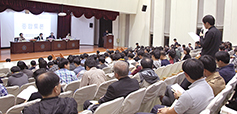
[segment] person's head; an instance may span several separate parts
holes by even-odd
[[[38,64],[41,60],[44,60],[41,56],[38,60]]]
[[[81,62],[79,58],[77,56],[73,61],[75,66],[77,67],[80,66]]]
[[[106,57],[109,57],[109,54],[108,53],[104,53],[105,58]]]
[[[203,63],[204,67],[204,75],[207,76],[208,76],[209,72],[211,73],[215,73],[216,69],[216,64],[215,60],[212,56],[208,55],[204,55],[200,57],[199,60]]]
[[[48,62],[48,68],[49,68],[53,67],[54,63],[52,62]]]
[[[107,30],[104,32],[108,33],[110,31]]]
[[[208,29],[212,26],[214,26],[215,22],[215,20],[213,16],[211,15],[207,15],[203,17],[202,21],[206,29]]]
[[[184,54],[188,55],[190,53],[190,49],[187,47],[185,48],[184,49]]]
[[[141,63],[142,69],[147,68],[148,68],[152,69],[153,61],[152,59],[148,58],[143,58],[141,61]]]
[[[188,81],[192,83],[196,80],[197,80],[203,77],[204,66],[202,62],[200,60],[194,59],[188,59],[182,64],[182,68]]]
[[[31,66],[34,66],[32,67],[36,66],[36,62],[37,61],[33,60],[30,62]]]
[[[136,46],[139,46],[139,43],[136,43]]]
[[[188,46],[191,47],[191,43],[188,43]]]
[[[39,75],[47,72],[46,69],[42,68],[41,69],[37,69],[33,74],[34,79],[36,79]]]
[[[82,54],[84,55],[84,58],[88,58],[89,55],[86,53]]]
[[[100,51],[98,49],[96,52],[98,56],[100,52]]]
[[[166,55],[165,51],[161,50],[163,51],[160,51],[160,59],[162,60],[166,58]]]
[[[134,54],[130,53],[127,54],[129,55],[127,55],[129,60],[133,59],[134,58]]]
[[[144,55],[144,51],[143,50],[139,50],[137,54],[140,59],[142,59],[142,58]]]
[[[155,60],[161,59],[160,58],[160,51],[159,50],[155,50],[150,54],[152,55],[152,59]]]
[[[69,55],[68,58],[67,58],[70,63],[73,63],[74,57],[71,55]]]
[[[170,59],[174,59],[176,55],[176,51],[173,49],[171,49],[168,53]]]
[[[184,49],[186,47],[183,43],[182,48]]]
[[[195,47],[200,45],[198,44],[201,42],[197,41],[195,43]]]
[[[20,72],[21,69],[17,66],[14,66],[10,69],[12,73]]]
[[[100,58],[99,56],[99,60],[100,64],[104,64],[105,62],[105,58],[101,56]]]
[[[44,60],[43,60],[39,62],[39,68],[47,68],[47,62]]]
[[[49,61],[50,61],[54,58],[50,55],[47,57]]]
[[[64,68],[69,69],[69,61],[67,59],[63,58],[61,58],[58,64],[58,66],[60,69]]]
[[[115,60],[119,60],[121,57],[122,56],[118,53],[119,54],[114,54],[113,59]]]
[[[96,66],[96,61],[92,58],[88,58],[85,62],[85,69],[87,70],[91,69],[91,68]]]
[[[43,33],[40,33],[39,36],[43,36]]]
[[[128,75],[129,69],[128,63],[127,63],[123,61],[118,61],[114,63],[114,68],[113,66],[114,71],[114,74],[117,79],[119,79],[123,77],[126,77]]]
[[[9,62],[11,62],[11,60],[12,59],[8,58],[4,61]]]
[[[225,46],[221,44],[219,47],[219,51],[225,51]]]
[[[52,36],[55,34],[52,32],[49,34]]]
[[[22,37],[23,37],[23,33],[20,33],[19,36]]]
[[[175,38],[172,40],[175,42],[177,42],[177,39]]]
[[[43,98],[55,97],[59,95],[61,91],[61,85],[59,81],[60,81],[59,76],[52,72],[48,72],[44,73],[40,75],[36,78],[36,85],[40,94],[41,94]]]
[[[227,65],[228,65],[228,64],[230,60],[230,56],[228,52],[224,51],[219,51],[217,52],[216,52],[215,56],[216,62],[219,67],[223,67]]]
[[[17,66],[22,70],[26,69],[27,67],[25,63],[26,62],[20,61],[18,61]]]

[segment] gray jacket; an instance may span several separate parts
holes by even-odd
[[[8,78],[8,82],[7,85],[10,86],[15,86],[16,85],[20,87],[25,84],[28,83],[28,76],[25,74],[21,72],[18,72],[13,74]]]

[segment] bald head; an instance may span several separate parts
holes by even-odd
[[[44,73],[40,75],[36,78],[36,85],[40,94],[43,96],[50,96],[48,95],[52,94],[54,87],[58,85],[59,84],[59,80],[60,80],[58,76],[55,73],[51,72],[48,72]]]
[[[117,61],[114,65],[114,72],[118,74],[118,76],[127,76],[129,71],[128,65],[129,64],[123,61]]]

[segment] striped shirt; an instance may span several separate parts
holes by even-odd
[[[60,82],[63,83],[64,83],[68,84],[73,81],[78,80],[74,72],[73,71],[69,71],[68,69],[63,68],[61,69],[60,69],[54,72],[56,74],[60,77]]]

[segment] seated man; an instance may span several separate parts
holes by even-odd
[[[220,75],[217,71],[216,73],[216,64],[215,60],[212,56],[208,55],[203,55],[205,56],[201,56],[199,59],[204,65],[204,76],[207,78],[205,79],[207,82],[212,88],[215,96],[222,91],[225,87],[225,81]]]
[[[63,58],[62,57],[58,64],[58,66],[60,69],[56,71],[55,70],[55,74],[57,74],[60,78],[60,82],[63,83],[69,84],[69,83],[73,81],[78,80],[74,72],[72,71],[67,70],[69,69],[69,61],[67,59]]]
[[[102,68],[108,67],[105,63],[105,58],[101,56],[100,58],[99,56],[99,63],[98,68],[100,69],[104,69]]]
[[[224,78],[226,84],[234,77],[235,73],[234,65],[233,64],[229,64],[230,58],[230,56],[228,52],[222,51],[220,51],[215,54],[216,62],[219,67],[218,71],[220,75]]]
[[[28,77],[29,78],[31,78],[33,75],[33,71],[29,70],[26,64],[24,64],[26,63],[22,61],[18,61],[17,66],[20,68],[21,72],[25,73]]]
[[[155,50],[151,53],[152,57],[153,63],[156,68],[156,69],[160,67],[161,67],[160,53],[160,51],[159,50]]]
[[[183,63],[182,68],[185,74],[185,78],[190,82],[193,83],[189,86],[189,90],[187,90],[183,93],[181,93],[178,91],[175,92],[174,95],[176,99],[178,99],[177,103],[172,108],[168,107],[162,108],[160,107],[164,107],[165,106],[157,105],[155,107],[154,106],[151,112],[155,114],[158,112],[164,114],[185,114],[183,113],[190,114],[197,114],[199,113],[206,108],[206,107],[211,101],[214,97],[214,95],[211,86],[207,83],[203,77],[204,66],[202,62],[200,60],[194,59],[188,59]],[[158,109],[160,110],[157,109],[160,108],[162,109]]]
[[[147,87],[152,84],[158,82],[156,81],[160,80],[157,74],[152,70],[153,60],[149,58],[143,58],[141,61],[141,68],[142,70],[137,73],[134,77],[135,80],[136,78],[139,83],[139,85],[141,88],[146,87]]]
[[[8,82],[7,85],[10,86],[19,86],[20,87],[25,84],[28,83],[28,76],[22,72],[20,72],[20,68],[17,66],[13,66],[11,69],[12,75],[8,78]]]
[[[40,75],[36,78],[36,85],[40,94],[41,94],[43,99],[39,102],[35,104],[28,107],[25,107],[23,111],[24,113],[25,114],[66,114],[77,114],[77,105],[76,101],[72,98],[59,98],[58,95],[60,94],[61,90],[60,78],[54,73],[52,72],[48,72]]]
[[[80,87],[86,86],[88,85],[97,84],[98,86],[102,83],[106,81],[106,76],[103,70],[99,69],[98,70],[95,66],[96,62],[94,59],[95,58],[88,58],[85,62],[85,67],[87,71],[85,72],[84,73],[81,80]]]
[[[30,70],[34,72],[36,69],[37,71],[36,66],[36,62],[37,61],[33,60],[30,62],[31,66],[29,69]]]
[[[161,66],[165,66],[171,63],[167,60],[167,58],[165,52],[166,51],[160,51],[160,56],[161,62]]]
[[[113,100],[120,97],[125,97],[130,94],[130,93],[135,91],[139,89],[139,85],[137,81],[137,80],[129,78],[128,75],[129,70],[128,63],[127,63],[123,61],[119,61],[115,63],[113,69],[114,67],[114,76],[120,81],[115,82],[110,85],[109,86],[106,93],[98,102],[100,104]],[[87,100],[84,104],[84,110],[88,108],[91,103],[88,101]],[[92,110],[95,111],[95,109]]]
[[[73,62],[75,63],[73,64],[77,67],[74,69],[75,74],[77,75],[80,71],[85,70],[85,68],[81,66],[81,62],[79,58],[77,57],[76,57]]]

